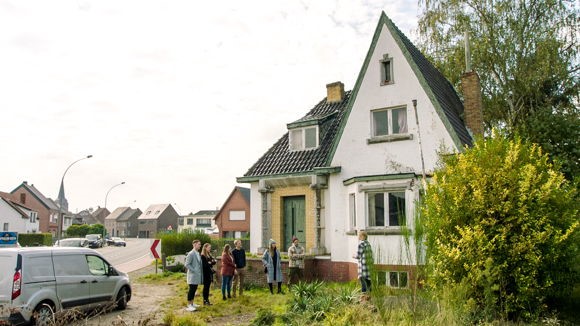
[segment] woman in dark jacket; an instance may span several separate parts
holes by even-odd
[[[211,243],[205,243],[202,248],[201,256],[203,272],[203,286],[204,284],[203,293],[203,297],[204,305],[212,305],[209,301],[209,294],[215,271],[214,271],[213,267],[216,263],[216,260],[210,255],[211,249]]]

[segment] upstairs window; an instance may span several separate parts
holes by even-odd
[[[380,59],[381,75],[381,85],[387,85],[392,84],[394,83],[393,74],[393,58],[389,57],[390,56],[386,53],[381,61]]]
[[[310,127],[299,128],[290,130],[289,135],[289,143],[290,149],[295,151],[299,150],[303,150],[314,149],[318,147],[318,126],[308,126]]]
[[[367,194],[368,210],[368,227],[398,227],[405,224],[406,209],[405,198],[405,191],[399,192],[370,192]]]
[[[408,133],[407,120],[407,113],[405,107],[399,107],[401,108],[384,109],[376,110],[372,111],[372,134],[374,137],[392,135],[400,134],[404,134]]]

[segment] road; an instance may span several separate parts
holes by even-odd
[[[150,248],[154,239],[148,239],[126,238],[127,247],[106,246],[102,248],[96,249],[117,269],[126,273],[134,271],[150,265],[154,259],[151,253]]]

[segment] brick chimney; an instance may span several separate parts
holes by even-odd
[[[473,135],[483,135],[483,124],[482,103],[482,99],[480,81],[478,74],[474,70],[463,74],[461,78],[464,101],[464,118],[466,126],[469,129]]]
[[[479,135],[479,136],[483,135],[483,123],[482,100],[480,80],[478,74],[472,70],[470,56],[469,34],[465,31],[465,50],[466,72],[462,75],[461,79],[464,101],[464,119],[467,129],[475,136]]]
[[[338,81],[338,82],[331,83],[326,85],[327,91],[327,103],[335,103],[342,102],[344,98],[345,93],[344,90],[344,85],[342,82]]]

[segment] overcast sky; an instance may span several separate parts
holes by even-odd
[[[219,208],[236,185],[236,177],[243,176],[267,149],[286,132],[286,124],[301,117],[326,96],[326,84],[342,80],[347,90],[353,87],[380,15],[383,10],[408,37],[414,40],[418,13],[417,0],[324,1],[272,0],[173,1],[169,0],[0,0],[0,123],[2,134],[0,157],[0,191],[10,192],[24,181],[35,185],[46,197],[57,198],[63,171],[74,161],[90,154],[93,158],[78,162],[70,168],[65,177],[65,191],[71,212],[104,205],[107,191],[120,182],[127,182],[110,191],[106,205],[110,211],[119,206],[137,207],[144,211],[151,204],[172,203],[180,214]]]

